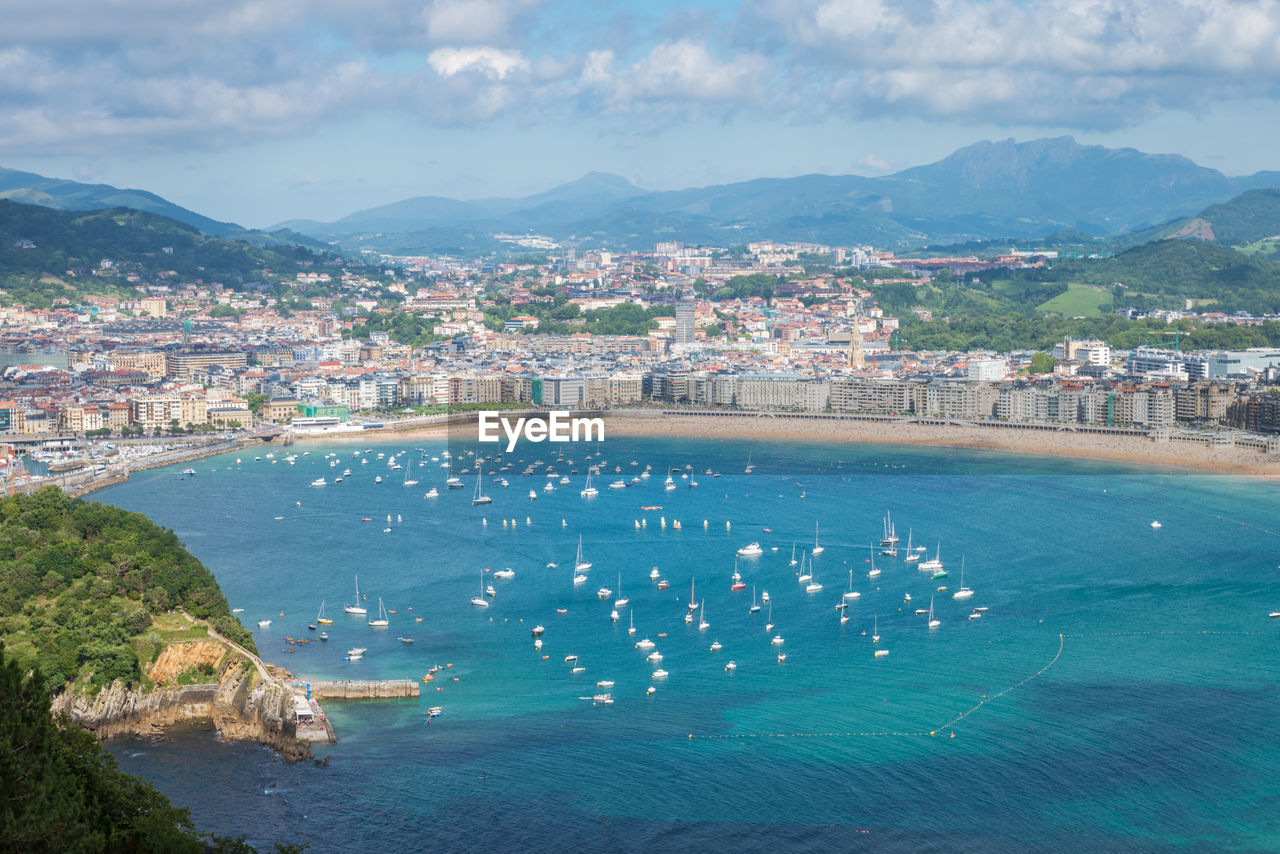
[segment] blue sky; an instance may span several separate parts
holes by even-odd
[[[63,177],[149,189],[210,216],[263,227],[288,218],[334,219],[358,209],[425,193],[467,198],[537,192],[592,170],[616,172],[647,188],[662,189],[813,172],[878,174],[930,161],[979,139],[1072,135],[1084,142],[1180,154],[1233,175],[1280,167],[1271,142],[1280,130],[1280,6],[1269,0],[764,0],[749,3],[522,0],[228,0],[216,5],[187,0],[50,0],[6,5],[0,40],[0,165]]]

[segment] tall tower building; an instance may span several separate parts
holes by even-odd
[[[856,320],[856,318],[850,336],[850,343],[848,359],[848,363],[850,367],[863,367],[865,364],[865,358],[861,333]]]
[[[692,344],[695,339],[695,303],[687,301],[683,301],[676,304],[675,344]]]

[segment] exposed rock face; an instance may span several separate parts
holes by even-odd
[[[228,740],[253,740],[278,750],[287,763],[312,757],[308,744],[298,742],[290,692],[279,684],[261,684],[254,689],[248,668],[237,660],[226,665],[216,683],[158,688],[148,691],[128,688],[117,681],[90,698],[67,691],[56,698],[53,705],[54,714],[65,713],[75,722],[102,738],[131,734],[149,735],[173,726],[205,726],[218,731]]]

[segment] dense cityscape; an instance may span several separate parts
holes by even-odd
[[[866,246],[842,248],[808,244],[751,243],[736,261],[720,250],[659,243],[645,256],[559,251],[537,263],[486,263],[391,257],[376,258],[376,275],[334,259],[283,284],[296,293],[285,299],[174,277],[132,282],[128,259],[104,259],[92,275],[125,276],[137,298],[87,296],[76,306],[64,297],[43,310],[12,303],[0,309],[4,401],[0,403],[0,433],[25,440],[197,434],[284,424],[303,433],[352,429],[424,412],[486,404],[596,409],[656,405],[1113,428],[1139,428],[1159,440],[1242,443],[1275,454],[1280,426],[1280,347],[1205,352],[1147,344],[1116,351],[1101,340],[1065,338],[1049,351],[917,351],[897,346],[900,320],[878,306],[872,289],[893,281],[918,287],[954,265],[968,272],[1041,264],[1052,259],[1033,251],[991,258],[904,260]],[[1153,311],[1161,322],[1257,326],[1270,318]],[[629,326],[630,335],[586,332],[588,316],[596,327]],[[800,257],[825,261],[819,274],[809,275]]]

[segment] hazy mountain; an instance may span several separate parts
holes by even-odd
[[[135,189],[123,189],[104,184],[87,184],[15,170],[0,168],[0,198],[64,211],[83,211],[125,208],[159,215],[193,226],[206,235],[218,237],[231,237],[262,246],[284,246],[300,244],[321,248],[322,244],[301,233],[281,228],[265,231],[244,228],[236,224],[218,221],[182,207],[148,191]]]
[[[1214,242],[1231,246],[1245,246],[1270,238],[1280,237],[1280,188],[1249,190],[1226,201],[1210,205],[1192,216],[1180,218],[1153,228],[1134,233],[1132,237],[1134,242],[1181,238]]]
[[[461,201],[439,197],[419,197],[358,212],[331,224],[298,221],[283,224],[307,234],[341,240],[357,233],[376,243],[369,233],[416,232],[426,237],[435,229],[464,227],[492,231],[536,231],[589,244],[598,242],[645,246],[661,235],[705,242],[736,243],[768,237],[838,243],[865,242],[899,246],[998,238],[1031,238],[1070,228],[1093,235],[1113,235],[1146,228],[1190,214],[1248,189],[1280,184],[1280,172],[1233,178],[1179,156],[1082,145],[1067,137],[1017,143],[1011,140],[971,144],[938,161],[883,177],[808,175],[783,179],[764,179],[674,191],[647,192],[614,175],[595,173],[535,196]]]
[[[121,207],[158,214],[194,226],[204,233],[216,236],[228,236],[245,230],[240,226],[211,219],[175,204],[155,194],[142,190],[117,188],[106,184],[86,184],[62,179],[50,178],[33,173],[0,168],[0,198],[63,210],[92,210]]]

